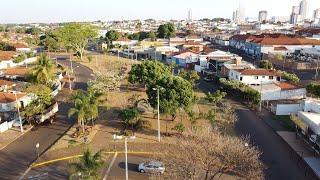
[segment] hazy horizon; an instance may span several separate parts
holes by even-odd
[[[148,0],[121,0],[109,2],[105,0],[48,0],[44,1],[38,0],[12,0],[2,2],[2,9],[0,12],[0,23],[52,23],[78,21],[95,21],[99,20],[104,21],[118,20],[149,19],[149,18],[166,20],[175,19],[179,20],[186,19],[189,8],[192,9],[193,19],[209,18],[211,19],[216,17],[231,18],[234,10],[240,5],[245,8],[245,16],[256,18],[260,10],[268,10],[268,18],[275,16],[289,16],[293,5],[298,5],[301,0],[283,0],[279,1],[273,0],[226,0],[223,2],[216,0],[199,0],[195,1],[173,0],[164,0],[160,1]],[[308,0],[309,4],[308,13],[308,17],[310,17],[314,9],[320,8],[320,0]]]

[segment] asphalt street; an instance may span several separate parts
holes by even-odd
[[[236,107],[236,112],[240,120],[236,123],[235,128],[237,134],[244,137],[249,136],[251,143],[259,148],[263,153],[261,158],[262,162],[268,167],[265,171],[265,178],[272,180],[303,180],[308,178],[304,176],[304,170],[298,166],[296,161],[290,157],[292,151],[288,145],[264,122],[254,112],[239,104],[233,101],[229,101],[234,104],[235,109]],[[215,86],[211,83],[200,81],[199,88],[205,92],[209,92],[213,93],[217,90]]]
[[[74,123],[74,121],[67,118],[67,111],[71,105],[63,102],[59,102],[59,111],[53,124],[51,125],[40,125],[35,127],[31,130],[15,141],[2,150],[0,152],[0,179],[18,179],[28,168],[31,163],[37,158],[37,154],[40,154],[44,152],[66,132]],[[88,68],[81,65],[77,63],[73,63],[73,66],[77,68],[74,72],[77,78],[75,83],[74,88],[86,89],[86,83],[89,79],[92,72]],[[58,62],[62,64],[69,65],[70,63],[64,58],[59,58]],[[37,152],[36,145],[38,142],[40,146]],[[66,96],[63,94],[59,94],[59,96]]]

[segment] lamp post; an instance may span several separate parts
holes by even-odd
[[[128,180],[128,163],[127,148],[127,138],[125,138],[125,162],[126,176],[126,180]]]
[[[39,159],[39,150],[40,144],[38,143],[37,142],[36,147],[37,159]]]
[[[16,104],[19,118],[20,125],[20,129],[23,134],[24,131],[22,125],[22,121],[20,113],[20,107],[19,106],[17,96],[15,91],[14,95],[15,95]]]
[[[261,76],[260,90],[260,99],[259,110],[261,113],[262,109],[262,89],[263,81],[262,83],[262,78]]]
[[[161,140],[160,129],[160,102],[159,91],[160,89],[162,90],[165,88],[160,88],[161,89],[158,88],[153,88],[154,91],[157,91],[157,116],[158,130],[158,142],[162,141]]]

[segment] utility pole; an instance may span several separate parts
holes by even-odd
[[[259,110],[261,113],[262,109],[262,76],[261,78],[260,91],[260,99]]]
[[[158,142],[162,141],[161,140],[160,125],[160,98],[159,94],[160,88],[153,88],[153,90],[157,91],[157,116],[158,130]],[[161,89],[163,89],[162,87]]]
[[[17,108],[19,118],[20,126],[20,130],[23,134],[24,131],[22,125],[22,121],[20,113],[20,107],[19,106],[17,97],[16,92],[14,94],[15,96]]]
[[[315,76],[315,81],[318,77],[319,73],[319,63],[320,57],[318,54],[317,64]]]

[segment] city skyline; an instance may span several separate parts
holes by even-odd
[[[45,4],[39,0],[28,1],[22,0],[11,0],[2,2],[3,9],[0,12],[0,23],[23,23],[42,22],[46,23],[55,22],[82,21],[92,21],[99,20],[106,21],[117,20],[146,19],[150,18],[167,20],[172,19],[187,19],[188,11],[192,9],[192,18],[195,19],[220,17],[232,19],[232,12],[236,10],[239,6],[240,3],[245,10],[245,17],[251,17],[258,18],[259,11],[264,10],[268,11],[268,18],[275,16],[288,16],[289,18],[293,6],[299,4],[300,0],[283,0],[279,1],[273,0],[268,1],[264,0],[228,0],[223,2],[215,0],[206,0],[190,1],[176,0],[174,1],[164,0],[160,3],[154,5],[147,0],[132,1],[126,0],[122,0],[110,3],[102,0],[71,0],[67,1],[57,0],[47,0]],[[320,8],[320,2],[317,0],[308,0],[309,5],[308,10],[307,17],[312,18],[312,13],[315,9]],[[277,3],[277,7],[273,5]],[[220,8],[222,6],[225,8]]]

